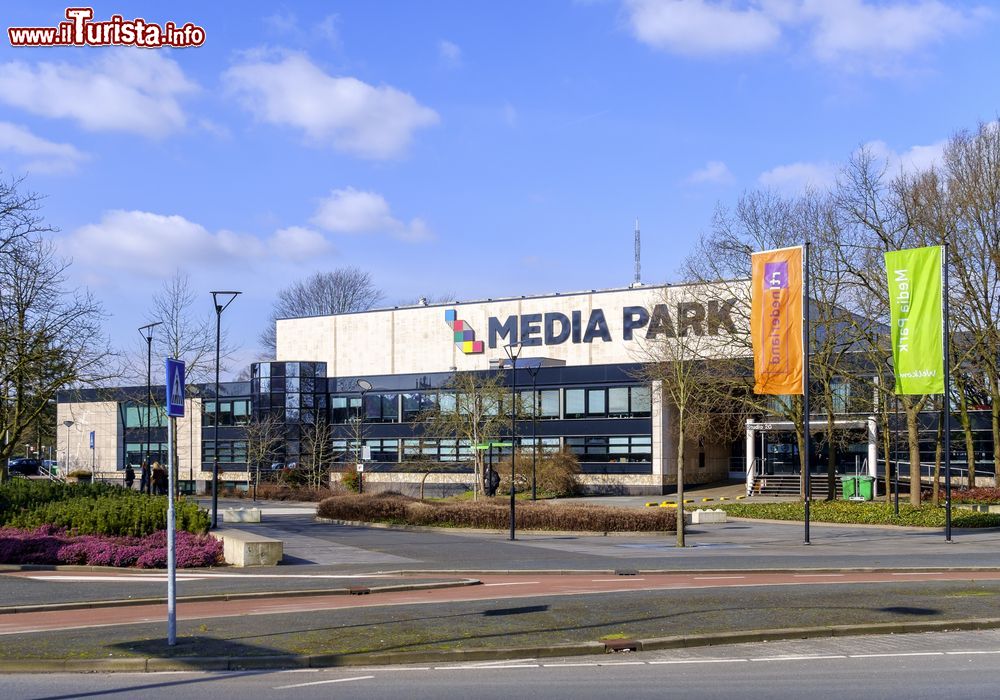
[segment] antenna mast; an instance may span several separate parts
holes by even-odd
[[[637,217],[635,221],[634,238],[634,285],[641,285],[641,253],[640,234],[639,221]]]

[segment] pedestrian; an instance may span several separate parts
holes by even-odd
[[[125,470],[124,481],[126,490],[132,490],[135,479],[135,472],[131,464],[127,464]]]
[[[139,486],[140,493],[150,493],[150,489],[151,485],[150,481],[150,471],[149,466],[146,460],[143,460],[141,464],[140,475],[140,488]]]
[[[153,495],[166,495],[168,488],[166,470],[157,462],[153,463],[152,477]]]

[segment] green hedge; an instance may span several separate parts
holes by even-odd
[[[935,507],[929,504],[918,507],[900,502],[899,507],[899,516],[894,515],[893,504],[882,502],[814,501],[810,508],[810,517],[813,521],[849,524],[881,524],[905,526],[945,527],[945,507]],[[720,504],[716,507],[725,510],[728,515],[745,518],[802,521],[804,517],[804,504],[800,502],[784,502],[780,503],[742,503]],[[1000,514],[980,513],[952,508],[952,526],[957,527],[979,528],[1000,526]]]
[[[116,536],[144,536],[166,528],[167,510],[167,498],[163,496],[151,496],[105,484],[67,484],[52,482],[16,480],[0,487],[0,525],[29,529],[48,524],[63,527],[78,534],[94,534]],[[197,533],[206,533],[210,521],[208,513],[194,503],[179,498],[175,507],[177,529]]]

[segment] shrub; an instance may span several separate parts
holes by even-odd
[[[326,487],[292,486],[287,484],[263,482],[257,485],[256,498],[263,500],[313,502],[318,502],[331,496],[332,492]],[[253,485],[249,490],[237,489],[224,489],[223,496],[230,498],[252,498],[254,494]]]
[[[387,493],[335,496],[322,501],[316,510],[320,517],[341,520],[447,527],[468,527],[488,529],[506,529],[509,525],[509,504],[503,499],[488,499],[469,502],[422,502],[416,499],[386,492]],[[676,512],[663,509],[637,510],[588,505],[571,505],[536,502],[519,502],[516,508],[516,525],[517,529],[611,532],[658,532],[674,530],[676,526]]]
[[[148,568],[166,568],[166,531],[161,531],[142,537],[111,537],[92,535],[72,535],[63,529],[47,525],[31,530],[0,528],[0,563],[25,564],[64,564]],[[222,543],[208,536],[178,530],[175,539],[175,551],[177,566],[181,568],[212,566],[222,563]]]
[[[952,489],[952,503],[958,503],[1000,504],[1000,488],[994,487],[978,487],[970,489]],[[944,490],[940,489],[940,498],[943,502],[944,496]],[[930,493],[928,492],[927,498],[930,499]]]
[[[811,521],[853,524],[887,524],[907,526],[941,527],[945,526],[945,509],[927,504],[917,508],[905,503],[899,503],[899,516],[895,516],[893,505],[885,502],[813,501],[810,508]],[[717,506],[733,516],[760,519],[787,520],[804,520],[804,504],[800,502],[779,503],[757,503],[721,504]],[[980,513],[962,510],[952,510],[952,524],[956,527],[992,527],[1000,525],[1000,514]]]
[[[575,454],[565,449],[556,453],[538,451],[535,470],[536,492],[543,497],[563,497],[575,495],[580,488],[576,477],[580,472],[579,463]],[[515,474],[515,488],[517,493],[530,493],[532,470],[532,450],[518,450]],[[510,494],[510,457],[495,466],[501,479],[499,492]]]
[[[22,479],[16,479],[0,485],[0,526],[6,523],[8,519],[23,510],[33,508],[50,502],[67,500],[79,497],[95,498],[125,492],[120,487],[102,483],[84,484]]]
[[[167,514],[167,497],[153,496],[117,489],[116,492],[94,498],[87,496],[76,496],[66,500],[45,502],[6,515],[4,524],[22,528],[36,528],[43,525],[52,525],[68,529],[77,534],[96,534],[112,536],[144,536],[166,528]],[[196,533],[205,533],[209,525],[209,515],[194,502],[178,499],[175,505],[176,528],[180,530]]]
[[[342,484],[349,492],[358,493],[361,487],[361,475],[357,472],[356,468],[350,468],[343,472],[341,478]]]

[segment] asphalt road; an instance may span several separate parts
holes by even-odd
[[[232,673],[88,674],[13,675],[3,677],[3,696],[12,700],[143,697],[150,700],[211,697],[215,700],[241,700],[247,697],[290,698],[405,698],[409,700],[484,699],[538,696],[551,700],[612,697],[657,698],[681,696],[725,700],[740,698],[776,700],[843,700],[847,698],[900,698],[928,700],[952,697],[991,699],[997,697],[995,677],[1000,670],[1000,632],[988,632],[882,636],[735,645],[593,658],[525,659],[491,663],[357,668],[311,671]]]

